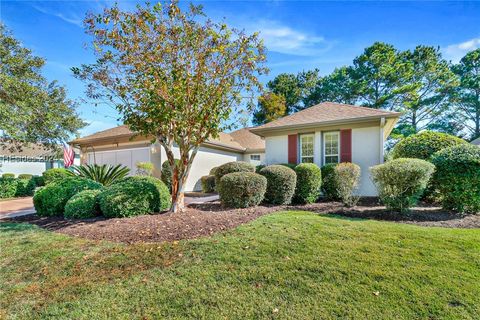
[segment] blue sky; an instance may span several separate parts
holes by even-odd
[[[214,20],[224,19],[230,25],[250,32],[259,31],[268,49],[268,66],[271,70],[269,75],[263,78],[265,82],[282,72],[295,72],[316,68],[323,74],[328,74],[336,67],[348,64],[368,46],[377,40],[390,43],[403,50],[413,48],[418,44],[439,46],[448,60],[457,61],[468,51],[480,47],[480,2],[366,2],[274,1],[202,1],[206,14]],[[84,84],[71,76],[70,67],[93,61],[93,54],[84,47],[91,39],[83,33],[82,20],[87,11],[97,12],[106,6],[113,5],[111,1],[16,1],[0,0],[0,18],[25,46],[33,50],[35,54],[46,58],[45,76],[50,80],[57,80],[67,87],[70,98],[80,100],[84,95]],[[89,104],[80,104],[79,113],[90,124],[81,131],[82,136],[117,125],[115,111],[107,108],[96,108]],[[125,10],[134,8],[136,1],[118,1]]]

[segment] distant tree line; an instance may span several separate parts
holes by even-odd
[[[472,140],[480,135],[480,49],[469,52],[457,64],[453,64],[443,58],[438,47],[425,46],[421,45],[412,50],[401,51],[389,44],[376,42],[353,60],[352,65],[338,68],[326,76],[320,76],[318,69],[291,74],[283,73],[267,83],[267,91],[258,100],[258,104],[253,116],[253,123],[259,125],[298,111],[324,101],[361,105],[368,107],[402,112],[403,115],[394,132],[397,137],[410,135],[424,129],[434,130],[457,135],[465,135]]]

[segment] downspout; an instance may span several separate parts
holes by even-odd
[[[379,156],[380,164],[384,163],[384,138],[384,129],[386,121],[385,122],[385,117],[382,117],[380,120],[380,132],[379,130],[380,138],[380,152]]]

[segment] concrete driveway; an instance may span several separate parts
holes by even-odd
[[[35,209],[34,209],[32,197],[25,197],[9,200],[0,201],[0,219],[4,219],[4,218],[20,216],[35,213]]]

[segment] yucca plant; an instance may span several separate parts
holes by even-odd
[[[125,178],[129,174],[130,170],[128,167],[119,164],[115,166],[104,164],[103,165],[91,164],[92,165],[72,166],[73,171],[76,175],[90,179],[100,183],[105,186],[108,186],[114,182],[121,179]]]

